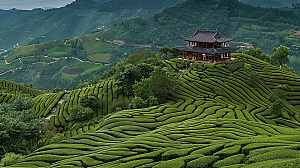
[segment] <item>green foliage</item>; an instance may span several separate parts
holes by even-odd
[[[90,108],[94,111],[98,110],[101,105],[102,107],[102,103],[101,99],[99,99],[97,95],[93,93],[89,94],[91,93],[87,94],[83,95],[85,96],[80,97],[80,104],[81,106]]]
[[[63,90],[58,86],[54,88],[53,88],[52,92],[55,93],[61,92]]]
[[[116,78],[115,76],[116,81],[116,85],[117,85],[119,90],[121,90],[127,95],[132,95],[133,93],[132,85],[133,86],[136,80],[137,82],[140,78],[139,79],[139,74],[136,68],[136,67],[131,64],[129,64],[124,67],[124,70],[116,74]]]
[[[94,111],[90,108],[80,106],[76,105],[78,106],[73,106],[71,110],[70,119],[70,121],[83,121],[92,119]]]
[[[226,67],[226,68],[233,72],[239,69],[240,68],[244,67],[244,63],[240,62],[233,62],[231,63],[230,63],[224,66]]]
[[[31,108],[31,101],[32,99],[28,97],[27,97],[20,96],[16,98],[11,104],[11,106],[15,108],[16,111],[21,111],[26,110],[30,108]]]
[[[170,48],[167,46],[164,47],[160,48],[159,51],[159,55],[161,60],[167,60],[176,58],[180,55],[182,55],[182,52],[178,50],[177,51],[175,47],[171,48]]]
[[[286,63],[289,62],[289,58],[288,57],[289,53],[289,49],[285,46],[280,45],[280,47],[276,48],[273,49],[273,53],[274,53],[271,57],[271,58],[274,62],[275,63],[280,65],[281,66]]]
[[[173,72],[170,72],[167,68],[157,67],[154,71],[150,79],[149,83],[150,89],[149,89],[158,100],[158,102],[162,103],[166,101],[167,98],[178,88],[179,84],[178,75]]]
[[[223,160],[221,160],[213,164],[214,167],[219,168],[231,165],[240,164],[244,158],[245,157],[244,154],[240,154],[232,156],[231,156]]]
[[[149,97],[154,95],[152,91],[150,89],[150,78],[145,78],[147,79],[143,79],[139,82],[136,82],[133,86],[134,94],[136,97],[140,97],[142,99],[147,100]]]
[[[280,117],[282,115],[283,101],[281,99],[277,99],[276,101],[272,103],[271,107],[270,114],[275,116],[276,117]]]
[[[126,99],[121,99],[123,100],[119,100],[111,103],[113,104],[110,105],[110,110],[113,112],[115,112],[128,109],[128,105],[130,104],[130,100]]]
[[[257,86],[260,81],[260,77],[258,73],[253,70],[251,65],[246,63],[245,62],[244,68],[248,74],[247,84],[251,86],[252,87],[257,87]]]
[[[250,55],[257,58],[261,58],[262,50],[259,48],[253,49],[255,48],[251,46],[251,47],[243,52],[245,54]]]
[[[292,164],[298,165],[299,151],[299,109],[289,101],[299,105],[300,95],[299,77],[292,75],[281,69],[251,56],[240,54],[234,54],[240,61],[247,64],[233,72],[223,66],[204,68],[200,66],[193,66],[181,76],[175,75],[182,84],[171,93],[167,103],[148,108],[123,110],[98,119],[99,125],[69,130],[56,137],[57,143],[40,148],[16,165],[20,167],[36,165],[46,165],[51,163],[51,167],[74,165],[78,166],[111,167],[202,167],[267,167],[287,165],[286,167],[293,167]],[[78,97],[93,92],[104,102],[102,108],[103,112],[98,111],[97,115],[110,113],[108,109],[120,102],[121,106],[125,106],[129,104],[131,98],[115,91],[111,80],[98,85],[72,91],[68,98],[68,105],[60,108],[70,112],[66,107],[70,108],[79,102]],[[284,103],[282,118],[268,114],[272,103],[268,99],[270,94],[274,89],[285,90],[287,94]],[[251,87],[247,82],[250,70],[260,74],[261,78],[256,84],[256,88]],[[62,115],[59,111],[59,116],[50,121],[61,127],[66,113]],[[176,69],[178,63],[175,59],[165,62]],[[140,80],[150,82],[154,72],[149,78]],[[142,96],[149,93],[140,91]],[[141,87],[150,86],[139,83]],[[138,103],[144,103],[140,98]],[[166,74],[171,73],[166,69]],[[159,68],[164,69],[156,66],[155,71]],[[125,63],[120,68],[125,67]]]
[[[6,166],[10,166],[17,163],[18,161],[19,160],[23,158],[24,157],[20,154],[10,153],[6,153],[4,157],[4,158],[1,159],[1,166],[6,167]]]
[[[3,150],[0,151],[1,155],[4,152],[14,152],[26,154],[30,149],[32,144],[28,143],[22,144],[23,140],[27,141],[31,139],[37,139],[39,130],[43,127],[44,123],[42,120],[35,118],[34,111],[30,109],[30,99],[26,97],[19,97],[14,101],[10,104],[5,104],[0,106],[0,140],[1,140],[0,144]],[[20,149],[23,144],[26,148]]]
[[[71,51],[70,55],[72,56],[76,56],[80,58],[84,58],[85,56],[83,44],[83,41],[80,39],[78,38],[74,40],[71,43]]]
[[[285,100],[288,94],[289,88],[287,85],[278,85],[274,90],[273,88],[271,95],[270,93],[269,100],[272,102],[274,102],[279,99]]]

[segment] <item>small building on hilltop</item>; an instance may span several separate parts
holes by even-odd
[[[234,38],[225,38],[220,35],[218,31],[198,30],[194,33],[194,35],[190,37],[180,37],[183,41],[188,41],[188,46],[180,47],[176,47],[176,49],[182,51],[183,53],[183,57],[182,59],[195,61],[206,62],[220,62],[228,60],[231,60],[231,53],[237,50],[239,48],[237,47],[229,47],[227,43],[234,40]]]

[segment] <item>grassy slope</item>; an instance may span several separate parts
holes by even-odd
[[[14,166],[27,166],[31,167],[38,166],[65,167],[69,166],[100,167],[194,167],[222,167],[226,166],[241,167],[292,167],[300,164],[299,133],[300,120],[299,116],[300,82],[300,77],[290,74],[264,62],[245,55],[235,55],[239,60],[229,65],[194,65],[180,77],[183,83],[180,90],[173,94],[173,98],[168,103],[153,107],[142,109],[127,110],[118,112],[105,119],[95,132],[90,132],[87,127],[69,132],[61,143],[44,146],[25,158],[22,162]],[[283,117],[277,118],[268,114],[271,103],[268,99],[268,95],[279,84],[287,84],[290,89],[286,99]],[[247,83],[248,73],[242,68],[244,63],[251,64],[252,68],[262,77],[255,88],[250,87]],[[176,61],[166,61],[166,65],[177,70],[182,66]],[[73,94],[81,95],[76,90]],[[78,134],[82,135],[71,137]],[[74,100],[79,98],[75,96]]]

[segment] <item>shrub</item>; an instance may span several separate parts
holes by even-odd
[[[214,153],[214,155],[220,155],[225,157],[228,156],[234,155],[239,153],[241,148],[241,145],[234,145],[236,146],[229,147],[222,150],[218,152]]]
[[[80,98],[80,104],[81,106],[90,108],[95,111],[96,111],[101,107],[102,103],[101,98],[100,100],[96,94],[88,94],[86,95],[85,95],[81,97]]]
[[[6,167],[4,166],[9,166],[17,163],[18,161],[19,160],[23,158],[24,157],[20,154],[16,155],[18,154],[12,153],[6,153],[4,157],[4,158],[1,159],[1,166]]]
[[[239,155],[235,155],[227,158],[223,160],[221,160],[215,163],[214,164],[213,166],[218,168],[221,167],[228,166],[241,163],[242,159],[243,161],[244,155],[245,154],[237,154]]]
[[[213,164],[215,161],[219,159],[219,157],[217,156],[203,156],[205,157],[200,157],[200,158],[187,163],[187,168],[193,168],[202,167],[200,168],[204,167],[202,168],[206,167],[209,167],[209,165]]]

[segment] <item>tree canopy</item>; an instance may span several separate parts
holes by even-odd
[[[26,97],[19,97],[10,104],[4,104],[0,106],[0,155],[9,152],[15,152],[24,154],[28,154],[28,151],[31,144],[31,140],[38,137],[39,130],[45,126],[43,120],[35,118],[34,112],[30,107],[30,99]],[[26,140],[26,143],[23,144],[23,140]]]
[[[274,60],[274,62],[279,64],[280,66],[288,62],[289,62],[289,58],[288,57],[289,53],[289,49],[285,46],[280,45],[278,48],[274,48],[273,51],[274,54],[272,56],[272,60]]]

